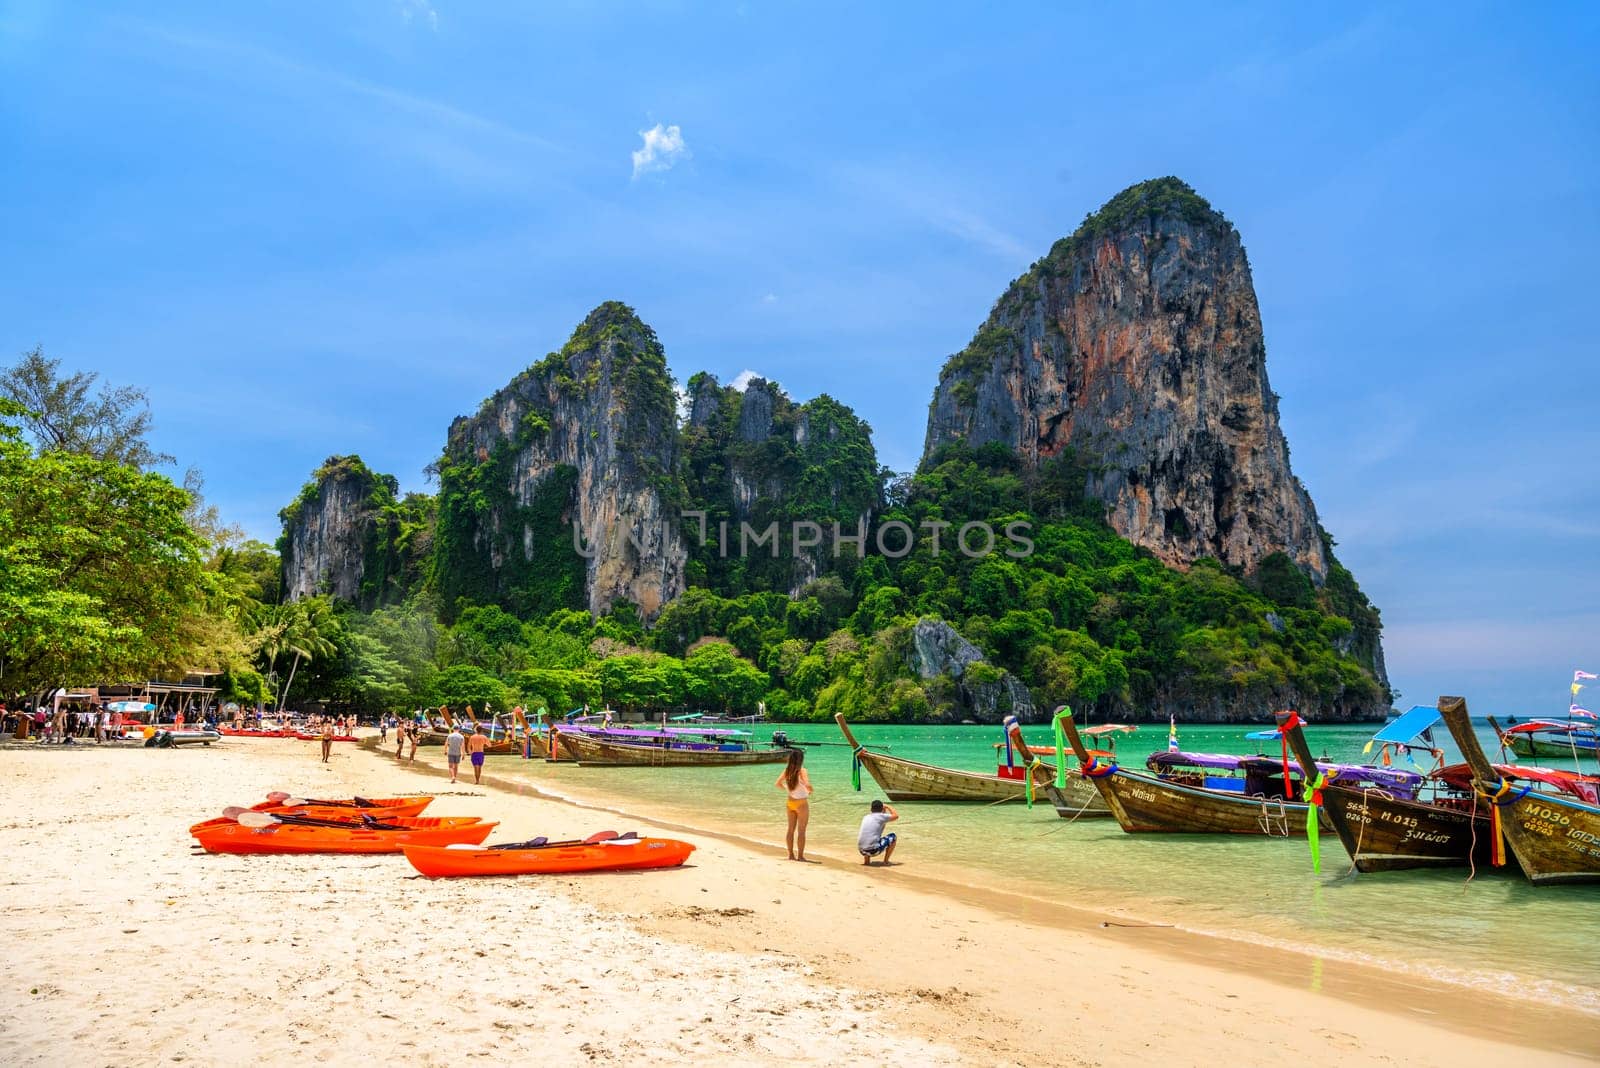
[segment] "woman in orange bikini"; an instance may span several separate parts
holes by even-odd
[[[775,785],[787,793],[787,816],[788,822],[786,838],[789,859],[805,861],[806,830],[809,819],[809,799],[811,792],[809,777],[803,766],[804,752],[796,748],[789,756],[785,770],[779,777]]]

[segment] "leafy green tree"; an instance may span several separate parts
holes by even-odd
[[[277,696],[278,707],[282,707],[293,685],[295,674],[300,664],[331,655],[337,650],[336,640],[340,634],[341,623],[330,599],[324,594],[287,605],[281,639],[281,649],[284,654],[292,656],[290,671]]]
[[[768,688],[769,682],[767,675],[753,664],[737,655],[733,647],[722,642],[710,642],[692,651],[684,661],[688,699],[702,708],[722,712],[751,711]]]
[[[458,664],[440,671],[433,680],[428,703],[433,706],[446,706],[459,713],[469,705],[480,715],[488,710],[504,711],[510,708],[509,691],[502,681],[478,667],[466,664]]]
[[[135,387],[96,387],[99,375],[88,371],[62,376],[59,360],[46,358],[39,346],[23,355],[16,364],[0,372],[0,395],[18,405],[13,414],[40,453],[69,452],[102,461],[144,469],[174,462],[173,456],[155,451],[147,441],[153,423],[145,391]]]
[[[184,519],[190,497],[167,478],[125,464],[56,449],[37,454],[22,440],[18,421],[22,415],[14,402],[0,399],[0,689],[16,694],[40,692],[60,685],[143,678],[158,672],[184,672],[199,643],[195,623],[217,590],[204,565],[204,544]]]

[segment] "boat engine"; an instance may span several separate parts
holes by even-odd
[[[778,748],[790,748],[791,744],[785,731],[773,731],[771,742],[772,746]]]

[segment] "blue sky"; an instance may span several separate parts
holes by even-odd
[[[1600,7],[1572,4],[1515,10],[1470,4],[1292,10],[1290,5],[1228,6],[1210,15],[1150,4],[1115,12],[1040,4],[971,5],[371,3],[162,5],[159,10],[25,2],[0,5],[0,355],[32,348],[151,391],[161,447],[202,468],[224,513],[270,541],[281,508],[325,455],[352,451],[416,489],[450,422],[563,339],[595,303],[624,299],[658,330],[675,373],[759,371],[803,398],[828,390],[870,421],[885,464],[914,466],[938,365],[965,342],[1009,281],[1115,191],[1150,176],[1181,175],[1239,226],[1252,262],[1293,462],[1358,579],[1384,612],[1391,672],[1403,704],[1461,690],[1479,711],[1556,712],[1574,666],[1600,671],[1600,505],[1595,250],[1600,247]]]

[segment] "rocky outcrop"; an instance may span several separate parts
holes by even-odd
[[[330,457],[315,473],[294,502],[279,513],[284,529],[279,541],[284,596],[291,601],[326,593],[349,603],[362,604],[370,601],[371,586],[365,586],[387,506],[393,504],[399,487],[394,477],[373,473],[356,455]]]
[[[440,467],[440,516],[436,539],[436,579],[447,606],[460,598],[498,602],[528,617],[561,607],[584,607],[599,615],[621,601],[631,602],[647,621],[684,588],[685,553],[678,529],[675,400],[662,349],[654,333],[625,305],[609,301],[592,311],[563,348],[534,365],[483,403],[477,415],[454,420]]]
[[[1033,465],[1070,450],[1090,469],[1086,491],[1106,503],[1108,521],[1118,533],[1177,567],[1206,556],[1249,570],[1270,553],[1283,552],[1320,586],[1329,566],[1311,498],[1293,474],[1267,374],[1260,314],[1245,252],[1232,225],[1180,180],[1165,177],[1123,191],[1011,285],[966,349],[946,362],[930,410],[924,460],[950,444],[1004,443]]]
[[[941,619],[923,618],[912,629],[907,667],[924,683],[945,679],[953,684],[954,706],[946,710],[946,718],[968,718],[983,722],[999,722],[1007,715],[1016,714],[1021,722],[1031,722],[1035,717],[1036,709],[1028,688],[1014,676],[987,663],[982,650]],[[939,686],[928,688],[937,695]]]
[[[688,497],[707,512],[708,546],[691,545],[691,553],[714,585],[735,575],[749,588],[794,591],[832,567],[832,523],[853,535],[859,523],[868,523],[880,497],[880,475],[869,427],[848,408],[825,394],[798,405],[775,382],[753,377],[742,390],[720,385],[714,376],[702,372],[689,379],[689,417],[683,432]],[[779,549],[777,560],[764,548],[757,555],[724,556],[719,530],[726,523],[730,553],[739,553],[738,536],[742,524],[763,532],[773,523],[778,523]],[[795,523],[814,523],[825,533],[824,544],[795,551],[793,532]]]

